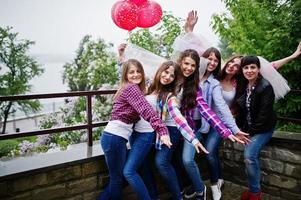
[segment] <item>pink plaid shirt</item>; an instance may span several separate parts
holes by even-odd
[[[217,115],[213,112],[205,101],[202,96],[202,92],[201,88],[200,88],[197,93],[197,99],[196,97],[197,103],[197,107],[199,111],[202,116],[210,125],[212,127],[222,136],[220,137],[226,138],[233,133],[223,124]],[[190,127],[194,127],[193,116],[194,109],[192,109],[188,111],[183,111],[185,112],[185,116],[190,126]]]
[[[113,105],[113,108],[111,116],[111,120],[119,120],[127,124],[136,123],[140,119],[140,115],[144,119],[149,122],[152,127],[158,134],[163,135],[169,134],[165,124],[162,121],[157,115],[156,111],[152,107],[147,101],[144,96],[138,85],[134,84],[129,84],[124,87],[115,101]]]

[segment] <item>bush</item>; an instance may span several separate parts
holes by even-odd
[[[18,147],[19,142],[16,140],[3,140],[5,141],[0,141],[0,157],[7,156],[10,152]]]

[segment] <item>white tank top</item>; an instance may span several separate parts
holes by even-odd
[[[222,94],[225,101],[229,107],[230,107],[234,99],[236,92],[236,91],[233,87],[233,90],[229,91],[222,90]]]
[[[151,127],[150,123],[145,120],[141,117],[141,118],[136,124],[135,122],[134,129],[135,131],[143,133],[141,132],[152,132],[155,130]],[[148,95],[146,96],[145,97],[145,98],[150,104],[154,109],[155,110],[156,110],[157,96],[155,95]]]

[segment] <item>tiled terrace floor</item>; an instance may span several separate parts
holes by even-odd
[[[240,200],[241,195],[243,191],[247,190],[247,188],[243,186],[231,183],[226,181],[225,186],[222,193],[223,193],[222,200]],[[207,196],[206,200],[211,200],[212,198],[211,193],[210,186],[209,182],[206,181],[205,183],[207,187]],[[279,198],[271,197],[270,195],[264,194],[263,193],[262,200],[282,200]],[[168,200],[170,199],[170,195],[168,194],[163,194],[161,195],[160,196],[160,200]],[[125,199],[130,200],[138,199],[134,196],[136,195],[130,195]],[[191,200],[193,200],[192,198]]]

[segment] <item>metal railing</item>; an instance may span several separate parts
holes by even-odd
[[[279,116],[277,116],[277,119],[281,120],[279,121],[291,122],[295,124],[301,125],[301,121],[300,117],[299,119],[287,117]],[[301,90],[297,89],[291,89],[289,93],[290,94],[296,94],[300,96],[301,92]]]
[[[88,146],[92,146],[93,143],[92,138],[92,128],[104,126],[107,124],[107,121],[92,123],[92,96],[101,95],[115,94],[117,90],[100,90],[98,91],[93,91],[73,92],[61,93],[41,94],[27,95],[5,96],[0,96],[0,101],[16,101],[20,100],[39,99],[57,98],[68,97],[78,97],[85,96],[87,100],[86,107],[86,115],[87,123],[83,124],[65,127],[54,128],[48,129],[44,129],[36,131],[21,132],[17,133],[0,134],[0,140],[19,138],[20,137],[34,136],[46,134],[60,133],[68,131],[72,131],[86,129],[88,136]],[[297,124],[301,124],[301,119],[290,118],[286,117],[278,117],[279,120],[291,122]],[[291,90],[291,93],[295,93],[300,94],[301,90]]]
[[[107,123],[107,121],[102,122],[98,122],[92,123],[92,96],[101,95],[115,94],[117,90],[101,90],[99,91],[94,91],[72,92],[62,93],[40,94],[27,95],[5,96],[0,96],[0,101],[15,101],[24,100],[41,99],[74,97],[80,97],[85,96],[87,101],[86,102],[86,115],[87,123],[83,124],[65,127],[54,128],[48,129],[44,129],[36,131],[21,132],[15,133],[0,134],[0,140],[19,138],[20,137],[34,136],[46,134],[60,133],[68,131],[72,131],[86,129],[88,137],[88,146],[93,146],[92,133],[93,128],[98,127],[105,126]]]

